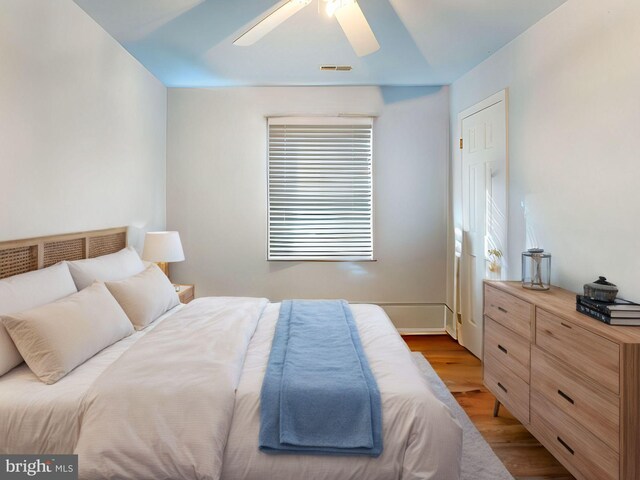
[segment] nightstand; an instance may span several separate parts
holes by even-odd
[[[195,285],[175,285],[181,303],[186,304],[192,301],[195,297]]]

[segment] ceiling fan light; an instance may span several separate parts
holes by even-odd
[[[329,0],[327,3],[326,8],[326,12],[329,17],[333,16],[338,7],[339,0]]]
[[[325,0],[327,4],[326,7],[326,12],[329,17],[332,17],[336,11],[343,7],[347,6],[356,2],[356,0]]]

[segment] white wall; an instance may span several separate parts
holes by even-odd
[[[570,0],[526,32],[451,85],[452,146],[457,143],[456,118],[459,112],[503,88],[509,88],[509,151],[510,155],[509,244],[510,278],[520,279],[520,253],[524,249],[538,244],[552,253],[552,282],[579,292],[583,284],[604,275],[621,287],[621,295],[640,300],[640,162],[638,154],[640,115],[640,59],[637,48],[640,43],[640,2],[625,0]],[[452,149],[453,212],[455,224],[460,225],[460,168]]]
[[[166,120],[166,88],[146,70],[71,0],[1,0],[0,16],[0,240],[4,240],[125,225],[133,226],[131,240],[139,248],[142,238],[140,229],[163,228],[165,221]]]
[[[442,327],[446,287],[447,166],[448,152],[448,88],[306,87],[266,87],[262,88],[199,89],[168,89],[167,218],[168,228],[180,230],[187,258],[184,263],[172,265],[173,280],[197,283],[197,294],[266,296],[274,300],[286,298],[345,298],[352,301],[419,305],[387,306],[394,319],[406,327]],[[358,113],[379,115],[374,127],[375,263],[266,262],[266,115],[289,114],[333,114]]]

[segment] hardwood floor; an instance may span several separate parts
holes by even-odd
[[[436,336],[403,336],[411,350],[420,352],[426,357],[486,440],[514,477],[519,480],[540,480],[544,479],[567,480],[575,480],[572,476],[502,405],[499,417],[494,418],[492,414],[495,397],[482,384],[482,369],[480,360],[448,336],[444,335]]]

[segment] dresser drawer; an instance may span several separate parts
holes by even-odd
[[[527,302],[493,287],[485,284],[484,313],[492,319],[522,336],[527,340],[531,340],[531,321],[533,306]]]
[[[516,417],[524,424],[529,424],[529,385],[512,371],[503,363],[505,359],[499,359],[490,353],[486,353],[484,357],[484,383],[500,402]]]
[[[555,456],[559,459],[578,477],[582,477],[589,480],[619,480],[619,455],[547,400],[540,394],[533,389],[531,397],[531,427],[534,433],[545,447]]]
[[[530,345],[529,341],[519,335],[504,327],[488,317],[485,317],[485,340],[484,349],[485,355],[489,353],[500,359],[515,373],[529,384],[530,372]]]
[[[617,344],[587,330],[573,323],[565,321],[543,310],[538,308],[536,312],[536,344],[545,351],[554,355],[563,361],[569,369],[573,369],[591,378],[604,387],[617,394],[619,393],[619,348]]]
[[[541,394],[557,408],[590,431],[615,451],[619,452],[619,400],[617,396],[597,389],[587,383],[551,357],[534,346],[531,353],[531,390]]]

